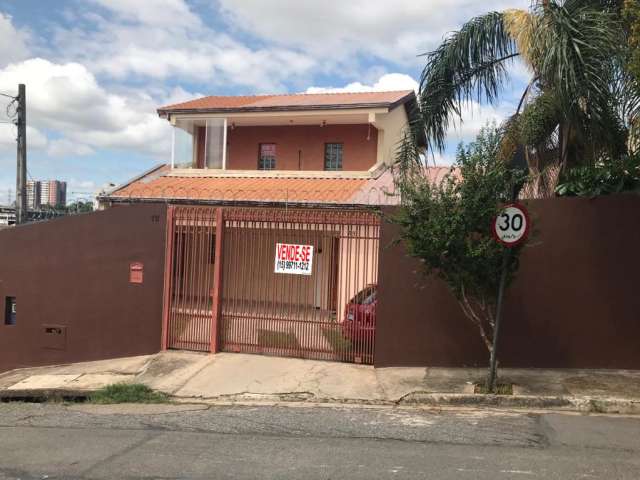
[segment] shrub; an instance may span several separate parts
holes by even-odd
[[[142,384],[131,384],[120,383],[108,385],[93,393],[90,397],[91,403],[106,404],[129,403],[163,403],[168,402],[168,396],[163,393],[154,391],[147,386]]]

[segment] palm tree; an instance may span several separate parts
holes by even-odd
[[[631,128],[640,119],[640,84],[626,67],[627,52],[625,48],[627,35],[620,14],[622,0],[535,0],[530,9],[493,12],[474,18],[448,37],[436,50],[426,55],[426,65],[421,77],[419,96],[420,109],[419,124],[411,127],[426,132],[428,149],[441,151],[445,148],[447,131],[452,122],[459,119],[466,103],[472,101],[494,103],[499,100],[508,79],[508,69],[517,57],[527,66],[531,76],[513,116],[505,123],[503,149],[504,159],[512,161],[518,151],[532,174],[539,174],[554,165],[556,173],[571,166],[612,158],[628,153],[633,142],[628,138]],[[398,151],[400,159],[409,157],[406,146]]]
[[[450,250],[461,235],[450,220],[439,230],[426,222],[439,211],[433,208],[449,198],[466,200],[472,207],[493,208],[514,196],[522,182],[519,172],[511,171],[499,160],[528,167],[530,175],[524,195],[528,197],[553,195],[560,171],[577,165],[616,160],[638,148],[638,136],[633,137],[633,126],[640,127],[640,82],[629,65],[634,52],[629,46],[632,30],[623,20],[622,4],[639,0],[535,0],[530,9],[488,13],[472,19],[451,35],[434,51],[426,55],[426,64],[421,78],[418,110],[397,152],[396,184],[402,207],[404,237],[420,245],[422,258],[428,268],[446,279],[444,266],[458,251]],[[500,146],[484,155],[492,161],[476,169],[477,176],[493,189],[493,195],[477,200],[482,182],[470,182],[462,163],[460,173],[451,172],[442,183],[430,181],[423,167],[423,151],[420,147],[426,136],[427,149],[433,151],[445,149],[447,132],[453,120],[460,120],[465,104],[472,101],[494,103],[499,100],[508,79],[508,68],[518,58],[528,67],[530,78],[511,117],[504,123],[496,139]],[[449,276],[460,283],[456,293],[463,305],[463,312],[481,331],[490,352],[495,353],[494,339],[497,334],[496,308],[499,285],[485,281],[475,286],[469,280],[476,272],[467,265],[458,277]],[[478,247],[484,242],[490,247],[497,247],[487,232],[475,226],[462,236],[462,245],[471,249],[474,256],[486,261],[490,256]],[[491,272],[503,271],[505,280],[514,274],[518,264],[498,248]],[[434,237],[445,239],[432,257],[424,256],[424,246],[434,241]],[[482,148],[484,138],[481,134],[470,148]],[[455,211],[459,218],[472,223],[477,215],[461,215]],[[459,189],[449,196],[452,185]],[[445,208],[456,208],[450,201]],[[463,187],[472,194],[465,197]]]

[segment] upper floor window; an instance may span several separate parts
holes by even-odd
[[[260,143],[259,149],[258,170],[274,170],[276,167],[276,144],[270,143]]]
[[[325,143],[325,149],[324,170],[342,170],[343,160],[343,143]]]

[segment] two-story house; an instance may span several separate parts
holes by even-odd
[[[373,363],[380,218],[371,208],[395,203],[391,171],[395,150],[417,104],[414,91],[244,96],[213,96],[159,108],[158,113],[172,125],[172,160],[100,196],[102,206],[136,202],[169,202],[166,268],[164,334],[165,347],[211,351],[226,350]]]
[[[394,200],[387,194],[394,186],[387,168],[393,162],[395,150],[416,103],[414,91],[243,96],[211,96],[158,109],[158,113],[172,125],[172,149],[170,165],[158,167],[99,198],[103,205],[129,201],[186,200],[198,203],[214,204],[248,202],[317,205],[325,204],[346,205],[367,205],[386,204]]]

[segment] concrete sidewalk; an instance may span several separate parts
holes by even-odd
[[[435,406],[489,405],[507,407],[552,408],[588,411],[640,413],[640,371],[604,370],[574,370],[500,369],[501,382],[514,383],[514,396],[475,395],[472,385],[483,382],[486,369],[416,368],[376,368],[360,365],[263,356],[226,353],[214,355],[175,351],[168,351],[156,355],[47,367],[14,370],[0,375],[0,390],[6,395],[45,390],[87,391],[114,383],[143,383],[154,389],[165,392],[182,401],[230,402],[291,401],[385,404],[419,404]]]

